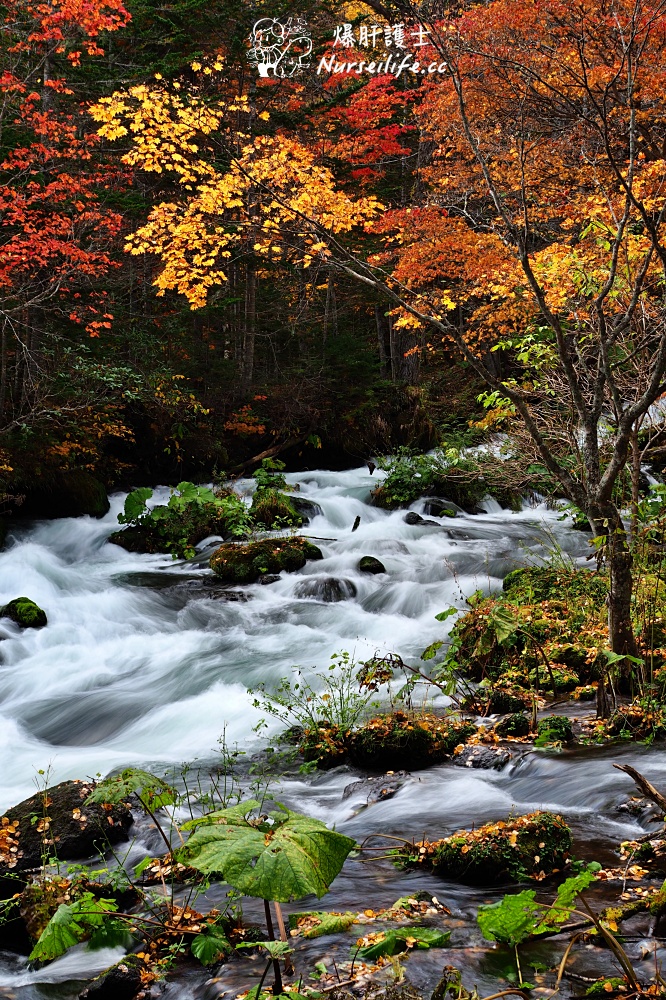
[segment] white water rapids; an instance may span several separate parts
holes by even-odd
[[[299,495],[315,501],[324,510],[302,532],[314,537],[326,557],[272,584],[242,587],[248,601],[229,601],[207,595],[196,581],[211,572],[173,561],[170,556],[133,555],[105,541],[116,525],[124,496],[112,496],[111,512],[101,521],[85,517],[44,522],[17,531],[0,557],[0,606],[16,596],[29,596],[48,612],[48,628],[22,631],[7,619],[0,621],[0,752],[3,765],[0,780],[0,810],[33,793],[36,771],[50,768],[51,782],[103,772],[129,763],[188,760],[210,753],[225,726],[229,743],[251,741],[258,717],[245,688],[261,681],[277,683],[295,665],[325,667],[332,653],[345,649],[364,659],[378,649],[413,658],[448,630],[433,617],[450,605],[461,606],[473,590],[497,587],[508,570],[545,552],[555,536],[566,550],[580,556],[586,551],[585,535],[569,531],[545,507],[514,514],[497,508],[493,514],[434,519],[442,527],[405,525],[403,511],[387,513],[365,503],[378,480],[364,469],[345,472],[311,472],[289,475],[288,480],[301,486]],[[330,604],[318,598],[325,578],[347,581],[348,599]],[[357,571],[360,556],[374,555],[384,563],[387,573],[375,577]],[[357,532],[350,531],[357,516],[362,518]],[[250,480],[237,486],[248,493]]]
[[[16,527],[0,557],[0,605],[25,594],[48,613],[47,628],[21,631],[5,618],[0,625],[0,811],[34,793],[37,771],[48,771],[49,782],[94,775],[132,764],[157,766],[209,757],[225,727],[227,741],[253,752],[266,743],[252,731],[260,717],[246,689],[258,683],[277,684],[296,665],[326,667],[332,654],[345,649],[361,660],[376,652],[395,651],[414,664],[424,648],[451,628],[433,617],[451,605],[462,608],[471,592],[498,589],[508,570],[548,557],[555,544],[582,564],[589,551],[586,534],[570,529],[543,505],[513,514],[488,501],[486,514],[427,519],[435,524],[410,526],[404,522],[405,511],[385,512],[366,503],[381,474],[362,469],[343,472],[313,471],[290,474],[287,479],[324,511],[301,531],[320,546],[325,558],[269,584],[230,588],[241,598],[229,601],[207,568],[161,556],[135,555],[107,542],[125,497],[113,495],[109,514],[101,520],[83,517]],[[319,774],[286,778],[278,797],[358,838],[375,829],[410,836],[437,835],[542,806],[563,812],[583,844],[618,841],[638,832],[638,823],[614,809],[632,786],[610,766],[621,751],[612,747],[573,765],[573,754],[530,753],[501,772],[467,770],[445,764],[417,774],[391,799],[357,812],[361,798],[341,798],[344,787],[359,776],[346,767]],[[0,964],[0,986],[14,987],[21,998],[46,995],[22,991],[22,985],[80,977],[82,962],[90,976],[95,958],[85,965],[85,952],[63,959],[38,974],[27,972],[23,958]],[[366,872],[347,865],[325,906],[364,905]],[[381,872],[373,886],[374,905],[389,904],[423,876]],[[627,751],[654,780],[666,771],[660,752],[635,747]],[[445,898],[469,909],[479,893],[447,885]],[[358,572],[359,558],[365,555],[380,558],[387,572],[374,576]],[[322,601],[330,578],[341,581],[346,600]],[[248,496],[254,483],[246,479],[236,486]],[[164,501],[169,491],[161,488],[154,499]]]

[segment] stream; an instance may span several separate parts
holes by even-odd
[[[571,528],[543,504],[512,513],[487,500],[484,514],[428,519],[435,524],[406,525],[404,510],[388,512],[367,505],[370,492],[382,475],[364,468],[342,472],[308,471],[286,477],[323,510],[301,532],[320,546],[325,558],[267,584],[223,588],[205,565],[212,541],[196,559],[178,563],[168,556],[133,555],[108,542],[125,495],[112,495],[110,512],[101,521],[86,517],[35,523],[14,529],[0,558],[0,604],[26,594],[47,611],[48,627],[22,631],[7,619],[0,621],[0,812],[30,795],[48,778],[49,783],[101,774],[133,764],[158,769],[183,762],[213,763],[220,736],[250,755],[260,752],[277,723],[255,732],[261,718],[247,687],[276,684],[296,666],[324,668],[334,653],[347,650],[358,660],[393,651],[415,664],[426,645],[445,636],[452,623],[435,621],[435,615],[451,606],[462,608],[474,590],[495,591],[509,570],[546,559],[557,551],[585,566],[587,535]],[[469,770],[449,764],[414,773],[392,799],[363,808],[362,792],[343,798],[344,788],[364,775],[346,766],[306,776],[290,770],[276,789],[276,798],[360,840],[371,833],[441,837],[461,828],[540,808],[562,813],[574,830],[576,855],[616,865],[612,846],[645,832],[638,822],[617,808],[634,789],[629,779],[611,768],[615,760],[634,763],[651,781],[666,783],[666,756],[658,749],[635,746],[518,753],[503,771]],[[432,990],[445,963],[463,968],[467,985],[477,984],[482,995],[501,989],[502,967],[477,930],[473,917],[479,903],[499,898],[506,889],[471,889],[419,872],[403,873],[382,859],[363,864],[350,859],[321,905],[330,910],[388,905],[401,895],[427,888],[452,910],[453,949],[415,953],[408,962],[408,977],[419,990]],[[79,948],[37,972],[22,957],[0,952],[0,1000],[77,997],[81,982],[116,960],[122,952],[90,952]],[[211,1000],[247,985],[248,975],[232,963],[221,970],[219,984],[211,984],[204,969],[168,985],[162,996],[182,1000]],[[348,956],[350,942],[327,938],[305,943],[302,955],[317,960],[329,953]],[[158,847],[145,819],[136,823],[136,860]],[[374,576],[358,572],[358,561],[364,554],[381,559],[387,573]],[[234,487],[249,497],[255,481],[241,479]],[[170,491],[160,487],[153,500],[164,503]],[[210,906],[222,899],[220,888],[210,893]],[[423,513],[423,500],[410,509]],[[309,900],[290,909],[310,908]]]

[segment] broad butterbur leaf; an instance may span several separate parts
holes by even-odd
[[[322,822],[280,807],[280,811],[272,814],[272,823],[248,819],[249,814],[260,806],[253,800],[209,815],[199,824],[180,854],[181,860],[204,873],[216,875],[246,895],[283,902],[309,895],[323,896],[341,869],[346,858],[356,844],[352,839],[328,829]]]
[[[236,945],[237,949],[248,949],[257,947],[261,947],[267,951],[271,958],[278,959],[293,951],[288,942],[284,942],[280,940],[252,942],[243,942]]]
[[[312,939],[329,934],[341,933],[349,929],[357,918],[357,914],[353,912],[334,913],[323,911],[309,911],[289,915],[289,925],[292,930],[298,929],[302,937],[306,939]],[[307,923],[299,929],[299,919],[309,918]]]
[[[135,794],[152,810],[173,804],[176,799],[176,790],[162,779],[148,772],[138,768],[128,768],[116,775],[110,776],[98,784],[86,800],[85,805],[93,802],[117,804],[126,800],[130,795]]]
[[[146,501],[151,498],[153,494],[153,490],[147,487],[136,489],[129,493],[125,501],[123,514],[119,520],[123,523],[134,521],[143,515],[146,511]]]
[[[497,903],[481,906],[476,917],[483,935],[489,940],[502,942],[515,946],[533,935],[542,912],[540,905],[535,903],[535,890],[526,890],[520,893],[506,896]]]
[[[426,927],[411,927],[391,930],[387,931],[379,936],[377,940],[359,950],[358,957],[365,961],[374,961],[380,957],[391,956],[409,949],[426,950],[432,948],[439,948],[448,946],[450,939],[450,932]]]

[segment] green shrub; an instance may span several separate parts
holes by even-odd
[[[128,526],[125,530],[113,533],[109,540],[131,551],[148,552],[171,551],[175,557],[190,558],[195,554],[195,545],[207,536],[215,534],[240,537],[247,533],[251,523],[248,509],[240,498],[233,491],[213,490],[186,481],[179,483],[166,505],[161,505],[148,509],[147,502],[154,494],[150,488],[142,488],[132,491],[126,499],[124,509],[118,518],[119,522]]]
[[[303,523],[303,519],[286,495],[273,488],[265,488],[255,492],[250,510],[250,515],[256,528],[266,530],[274,530],[289,527],[300,527]]]

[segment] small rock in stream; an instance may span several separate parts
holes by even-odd
[[[371,574],[373,575],[387,572],[386,571],[384,564],[378,559],[372,556],[364,556],[360,558],[359,567],[359,571],[365,573]]]
[[[384,775],[374,776],[354,782],[346,786],[341,797],[344,800],[358,793],[363,793],[367,791],[367,804],[370,805],[386,799],[392,798],[402,786],[411,776],[407,771],[390,772]]]
[[[414,511],[410,511],[404,516],[403,520],[406,524],[423,526],[427,525],[442,528],[437,522],[425,519],[420,515]]]
[[[477,745],[464,746],[462,751],[452,757],[452,763],[457,766],[478,769],[494,769],[499,770],[506,766],[512,758],[512,753],[506,748]]]
[[[141,977],[142,961],[134,955],[128,955],[96,978],[79,994],[79,1000],[131,1000],[143,994]]]

